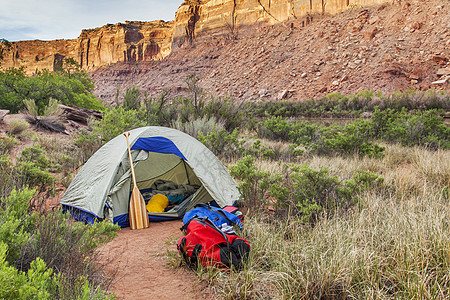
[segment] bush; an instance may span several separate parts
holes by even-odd
[[[202,118],[197,119],[190,122],[182,122],[180,118],[173,122],[172,123],[172,127],[176,129],[184,132],[190,135],[195,138],[198,138],[200,132],[205,136],[206,136],[215,131],[219,131],[224,130],[224,124],[218,123],[215,117],[210,117],[205,116]]]
[[[19,118],[15,118],[11,119],[7,126],[6,131],[11,134],[16,135],[20,134],[24,131],[29,128],[30,124],[24,120]]]
[[[119,227],[106,222],[87,227],[82,224],[69,221],[68,217],[59,212],[51,212],[40,216],[36,213],[30,213],[30,202],[36,191],[25,189],[21,191],[13,190],[8,197],[0,197],[0,298],[9,299],[102,299],[107,298],[102,290],[101,286],[107,287],[108,279],[96,263],[95,248],[113,238]]]
[[[28,272],[21,272],[8,264],[5,260],[6,253],[8,249],[7,245],[3,243],[0,243],[0,298],[5,299],[47,299],[51,298],[50,291],[54,282],[52,279],[53,270],[46,267],[45,263],[39,258],[33,261]]]
[[[44,106],[39,110],[35,101],[31,99],[25,99],[24,101],[26,108],[26,118],[29,123],[34,124],[36,128],[40,128],[56,132],[62,132],[66,129],[61,119],[62,111],[59,107],[58,101],[50,97],[48,104]]]
[[[219,130],[215,127],[212,131],[205,135],[200,131],[198,134],[198,140],[211,150],[215,155],[221,158],[228,160],[234,157],[240,157],[243,152],[242,146],[243,142],[238,139],[239,132],[236,128],[232,133],[228,133],[225,129]]]
[[[142,98],[142,94],[138,87],[128,87],[124,96],[123,102],[122,106],[123,106],[125,110],[139,110],[141,107]]]
[[[9,135],[3,135],[1,136],[0,137],[0,155],[2,155],[8,153],[13,147],[19,143],[19,142],[16,138],[8,136]]]
[[[290,142],[298,146],[303,146],[310,153],[322,155],[341,154],[359,154],[360,156],[379,157],[383,156],[384,148],[370,141],[373,137],[371,123],[363,119],[359,119],[342,127],[338,126],[322,126],[314,125],[306,121],[302,122],[290,122],[279,117],[274,117],[263,122],[259,127],[259,136]]]
[[[105,283],[106,276],[96,263],[98,256],[95,251],[97,247],[111,240],[115,237],[118,226],[108,222],[103,222],[97,223],[88,227],[81,223],[68,221],[69,216],[65,215],[60,212],[52,212],[39,216],[36,221],[36,225],[33,238],[22,248],[20,255],[20,259],[15,261],[15,265],[19,270],[26,271],[31,267],[32,262],[38,258],[44,259],[48,267],[59,271],[64,277],[67,285],[64,289],[68,291],[76,292],[77,284],[77,280],[81,277],[88,278],[90,282],[96,286]]]
[[[240,192],[245,204],[252,209],[261,210],[268,205],[266,197],[266,193],[269,187],[269,184],[277,180],[272,178],[268,172],[263,172],[258,170],[254,164],[255,159],[251,155],[247,155],[237,162],[235,166],[230,167],[230,174],[240,182],[239,187]]]
[[[219,122],[224,123],[224,127],[227,131],[231,132],[238,127],[243,128],[247,126],[249,122],[250,114],[249,108],[250,108],[251,103],[242,101],[238,103],[235,102],[231,99],[226,98],[222,98],[216,99],[212,98],[206,105],[203,110],[203,114],[207,116],[216,118]]]
[[[27,187],[38,187],[40,192],[46,191],[50,193],[54,192],[49,188],[54,185],[55,180],[49,171],[53,167],[52,163],[48,160],[40,147],[36,145],[34,146],[27,147],[26,146],[14,164],[7,155],[0,155],[0,169],[1,173],[0,182],[0,196],[7,197],[14,188],[21,189]]]
[[[41,71],[31,76],[26,76],[23,69],[10,69],[0,72],[0,107],[7,109],[14,113],[18,112],[24,108],[23,100],[28,99],[33,99],[36,103],[39,114],[42,114],[44,109],[48,104],[51,98],[58,99],[62,104],[69,105],[73,105],[89,109],[103,109],[101,101],[92,94],[94,86],[93,82],[87,73],[80,69],[73,69],[70,71],[64,69],[58,72]]]
[[[308,222],[315,223],[322,212],[329,214],[341,211],[346,211],[359,201],[358,195],[364,191],[383,185],[384,179],[369,171],[359,171],[349,180],[341,180],[336,176],[331,176],[325,167],[318,170],[313,169],[306,165],[294,165],[289,168],[286,164],[282,175],[259,171],[256,167],[252,156],[247,156],[238,161],[236,165],[230,168],[230,174],[240,181],[239,189],[247,205],[253,208],[260,209],[268,205],[274,206],[280,214],[289,216],[293,215],[299,217],[301,222]]]
[[[29,190],[25,188],[25,189],[21,191],[13,190],[8,197],[4,197],[0,198],[0,243],[4,243],[8,246],[8,250],[4,258],[10,263],[12,263],[20,257],[20,252],[23,247],[30,239],[31,235],[26,229],[33,226],[29,224],[33,222],[28,212],[30,202],[36,190]]]
[[[307,99],[303,101],[294,102],[292,101],[262,102],[252,105],[251,109],[258,117],[277,116],[286,118],[293,117],[327,118],[336,117],[356,117],[360,116],[362,112],[373,112],[377,106],[380,110],[389,109],[399,110],[404,109],[408,110],[420,110],[441,109],[446,111],[450,109],[450,94],[444,91],[438,92],[434,90],[422,91],[411,90],[404,92],[396,92],[388,96],[383,96],[381,92],[376,93],[373,91],[359,91],[356,95],[344,95],[337,93],[332,93],[317,99]]]
[[[412,114],[408,114],[405,108],[399,111],[388,109],[382,111],[376,108],[371,123],[375,137],[384,139],[390,142],[400,142],[403,146],[422,145],[435,149],[442,148],[446,149],[450,148],[450,128],[445,125],[443,121],[443,117],[439,116],[437,110],[421,111]]]
[[[101,121],[91,121],[92,132],[88,133],[81,133],[77,143],[82,143],[86,140],[96,142],[100,146],[104,144],[113,138],[125,132],[135,128],[146,126],[146,122],[141,120],[142,118],[139,112],[134,110],[126,110],[122,107],[115,107],[106,111]]]
[[[278,211],[284,214],[288,213],[299,216],[302,222],[306,222],[315,223],[321,212],[325,212],[329,214],[339,211],[346,211],[351,207],[358,202],[358,196],[361,192],[382,184],[384,180],[373,173],[368,171],[364,172],[358,171],[351,180],[341,180],[336,176],[329,175],[328,169],[324,167],[319,170],[312,169],[308,166],[304,165],[302,166],[293,166],[290,170],[286,170],[283,180],[270,186],[269,193],[271,196],[276,198],[276,204]]]

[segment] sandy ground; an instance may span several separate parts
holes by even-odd
[[[100,249],[103,259],[108,262],[107,272],[115,277],[110,290],[116,294],[117,299],[209,299],[213,298],[211,294],[199,284],[195,274],[183,268],[174,268],[170,266],[166,255],[167,251],[175,251],[177,241],[183,235],[179,229],[182,225],[182,221],[169,221],[171,222],[150,223],[150,228],[138,230],[122,229],[114,240],[104,246]]]

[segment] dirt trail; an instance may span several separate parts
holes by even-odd
[[[175,250],[177,241],[183,235],[179,229],[182,225],[182,221],[169,221],[171,222],[151,223],[149,228],[138,230],[122,229],[114,240],[100,248],[103,260],[108,262],[107,273],[116,274],[111,289],[119,299],[212,299],[212,295],[205,290],[197,283],[195,274],[183,269],[174,269],[168,264],[166,254],[168,250]]]

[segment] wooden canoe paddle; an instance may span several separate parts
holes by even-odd
[[[129,137],[130,133],[126,132],[122,134],[126,137],[130,164],[131,171],[133,183],[133,190],[130,199],[129,208],[129,212],[130,228],[134,230],[135,229],[141,229],[149,227],[149,220],[148,215],[143,197],[138,187],[137,187],[130,147],[129,141]]]

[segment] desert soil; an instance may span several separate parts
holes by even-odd
[[[149,228],[138,230],[122,229],[114,240],[100,248],[102,255],[102,260],[108,264],[106,270],[114,279],[109,290],[117,295],[117,299],[209,299],[214,298],[213,294],[203,285],[197,281],[196,274],[184,268],[174,268],[169,263],[167,251],[176,251],[176,244],[182,233],[179,229],[182,225],[181,220],[165,222],[151,223]]]

